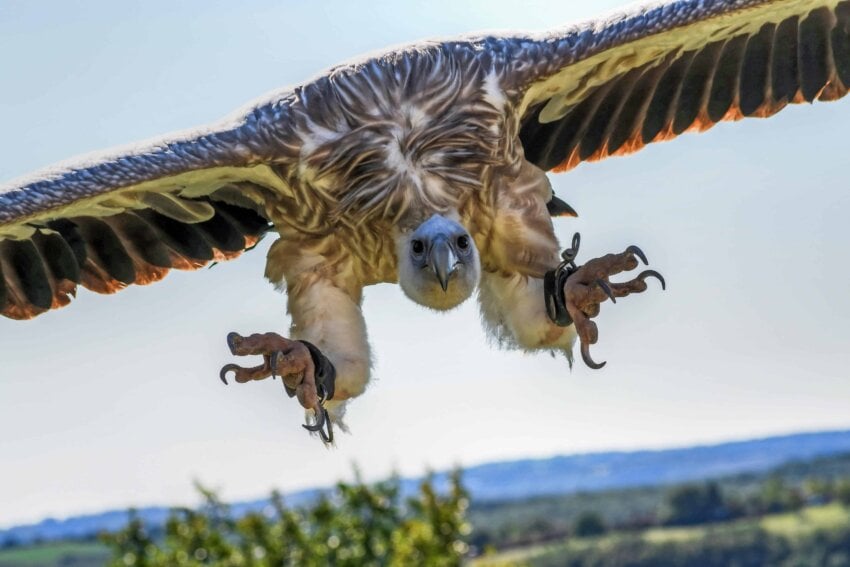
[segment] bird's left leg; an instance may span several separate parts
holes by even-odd
[[[596,363],[590,356],[589,347],[598,340],[598,328],[591,319],[599,314],[601,303],[608,299],[615,303],[617,297],[625,297],[632,293],[641,293],[647,289],[646,279],[651,276],[659,280],[663,289],[667,287],[664,278],[656,270],[645,270],[632,279],[621,283],[612,283],[608,277],[636,268],[639,260],[648,265],[646,255],[636,245],[629,246],[623,253],[611,254],[589,260],[585,265],[577,266],[575,260],[579,249],[580,237],[577,232],[573,237],[571,247],[562,253],[563,262],[544,276],[544,288],[546,307],[549,318],[560,326],[574,325],[580,340],[582,360],[591,368],[598,369],[604,366],[606,362]]]
[[[549,318],[544,300],[544,273],[559,262],[559,244],[555,235],[548,205],[553,201],[553,191],[544,171],[523,160],[516,172],[493,178],[496,200],[492,226],[481,247],[482,273],[479,289],[479,300],[483,321],[490,334],[502,346],[529,351],[539,350],[560,351],[572,360],[572,348],[576,335],[574,327],[558,325]]]
[[[558,257],[559,247],[550,216],[555,201],[546,173],[528,162],[522,162],[515,175],[495,178],[494,186],[497,197],[492,226],[482,257],[483,269],[479,297],[485,322],[502,343],[529,350],[550,349],[565,351],[569,359],[573,340],[578,334],[583,361],[593,368],[602,367],[589,356],[589,346],[598,340],[597,326],[591,319],[599,314],[601,302],[646,290],[645,278],[652,276],[664,281],[656,271],[647,270],[628,282],[611,283],[609,276],[637,267],[639,259],[646,264],[646,257],[636,246],[630,246],[624,252],[593,259],[580,266],[575,263],[579,243],[578,234],[573,240],[573,246]]]
[[[543,280],[518,273],[484,271],[481,277],[478,296],[483,323],[491,338],[495,340],[500,347],[528,351],[545,350],[562,353],[572,362],[572,349],[576,336],[575,330],[572,326],[565,327],[557,325],[551,321],[547,315],[543,298]]]

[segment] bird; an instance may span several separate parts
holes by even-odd
[[[486,34],[409,45],[332,68],[314,80],[273,93],[217,124],[123,149],[80,158],[8,183],[0,189],[0,312],[12,319],[27,319],[70,303],[80,285],[101,294],[161,280],[171,269],[191,270],[242,255],[267,234],[277,236],[268,253],[265,277],[285,292],[293,323],[286,337],[270,332],[225,337],[232,355],[262,355],[264,364],[249,369],[228,363],[219,376],[242,383],[280,376],[286,390],[308,413],[307,429],[332,443],[333,423],[341,427],[348,402],[364,393],[371,375],[371,355],[361,303],[364,286],[395,281],[412,301],[437,312],[453,309],[476,294],[487,333],[507,348],[562,353],[570,360],[577,340],[585,363],[598,368],[588,350],[599,338],[594,319],[603,302],[646,290],[646,278],[664,278],[648,269],[627,282],[615,283],[608,278],[649,262],[637,245],[578,265],[579,237],[563,253],[554,232],[552,217],[577,215],[570,205],[554,195],[548,175],[568,171],[582,162],[635,153],[646,145],[747,117],[771,117],[789,104],[839,100],[850,86],[850,2],[811,0],[683,0],[634,8],[598,20],[541,33]]]

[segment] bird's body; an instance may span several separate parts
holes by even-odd
[[[270,228],[280,236],[269,251],[266,276],[287,292],[293,337],[312,350],[267,336],[228,339],[233,354],[264,354],[263,367],[235,370],[239,381],[264,378],[278,371],[297,378],[285,382],[305,407],[319,413],[319,398],[338,422],[345,401],[362,394],[370,377],[371,357],[360,303],[364,285],[397,281],[413,301],[437,310],[451,309],[477,292],[486,329],[502,344],[524,349],[570,353],[577,332],[585,349],[598,338],[592,321],[604,299],[645,290],[643,280],[611,285],[607,276],[636,266],[643,254],[636,248],[592,262],[563,291],[571,325],[557,323],[544,299],[544,275],[559,264],[559,246],[549,214],[563,205],[554,196],[545,171],[565,171],[578,163],[638,151],[643,145],[746,116],[768,117],[790,103],[841,98],[850,86],[850,3],[825,0],[682,1],[640,9],[606,21],[543,35],[484,36],[414,45],[336,68],[302,86],[278,92],[218,125],[43,172],[0,191],[0,308],[5,316],[25,319],[68,303],[78,284],[108,294],[131,284],[160,280],[170,268],[190,269],[241,254]],[[327,366],[336,374],[325,384],[311,373]]]
[[[336,359],[349,361],[353,369],[338,376],[350,376],[346,398],[361,393],[370,365],[364,324],[357,308],[364,285],[399,281],[399,261],[406,253],[405,236],[435,214],[452,219],[467,229],[479,252],[485,286],[497,294],[506,284],[495,279],[533,276],[539,278],[558,261],[557,243],[546,206],[554,194],[544,171],[526,162],[515,140],[519,125],[499,82],[505,69],[478,64],[470,43],[447,47],[442,45],[413,48],[392,59],[379,57],[358,65],[338,69],[316,82],[297,89],[289,111],[298,116],[281,146],[292,149],[277,170],[292,199],[264,199],[260,190],[256,197],[282,236],[270,249],[266,275],[271,281],[287,289],[294,336],[331,347]],[[549,346],[569,353],[574,333],[550,323],[544,313],[541,289],[532,286],[529,303],[528,334],[548,336],[549,342],[528,336],[523,347]],[[470,295],[453,285],[417,302],[438,310],[455,307]],[[515,340],[502,328],[499,301],[485,291],[481,296],[490,330],[502,339]],[[326,332],[333,332],[337,338],[328,342]],[[315,292],[326,285],[326,293]]]
[[[469,227],[478,240],[485,237],[487,226],[479,220],[494,216],[488,180],[495,166],[507,163],[509,150],[502,135],[505,125],[504,100],[493,100],[484,89],[484,71],[460,65],[438,47],[414,52],[407,65],[376,58],[361,65],[339,69],[318,81],[296,89],[289,111],[295,116],[292,129],[282,135],[282,147],[290,151],[278,153],[278,173],[289,199],[274,198],[265,202],[261,193],[255,195],[275,224],[284,228],[280,248],[309,248],[311,239],[334,241],[323,255],[340,255],[360,285],[397,281],[396,238],[435,214],[455,214]],[[398,67],[407,72],[396,77]]]

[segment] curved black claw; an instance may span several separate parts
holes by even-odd
[[[236,364],[227,364],[220,370],[220,374],[219,376],[222,382],[226,385],[228,384],[226,377],[227,372],[231,371],[235,372],[242,368]]]
[[[236,341],[242,338],[238,333],[234,332],[229,332],[226,338],[226,343],[232,354],[236,354],[232,351],[234,351],[236,347]]]
[[[663,290],[666,290],[666,282],[661,274],[654,270],[645,270],[639,274],[636,278],[643,281],[648,277],[654,277],[660,281]]]
[[[642,261],[644,265],[648,265],[648,260],[646,256],[640,248],[635,245],[630,245],[626,250],[626,252],[630,252],[636,256]]]
[[[612,302],[612,303],[616,303],[616,299],[612,291],[607,282],[600,278],[596,280],[597,285],[603,290]]]
[[[325,421],[327,425],[327,435],[324,430],[319,432],[322,441],[326,444],[332,444],[334,439],[332,422],[325,409],[323,407],[323,411],[325,414]]]
[[[314,424],[302,424],[302,427],[311,432],[316,432],[322,430],[324,426],[325,418],[326,411],[322,408],[318,408],[314,409],[316,416],[317,422]]]
[[[582,358],[586,365],[593,369],[600,369],[606,365],[606,361],[600,362],[602,363],[597,363],[591,358],[588,344],[581,342],[581,352]]]
[[[274,351],[269,357],[269,365],[271,372],[271,377],[276,380],[276,373],[275,373],[279,356],[283,354],[282,351]]]
[[[324,443],[333,443],[333,429],[331,420],[326,409],[321,406],[315,410],[317,419],[317,423],[312,425],[308,424],[302,424],[303,428],[311,432],[318,432],[321,438]],[[327,434],[325,431],[325,425],[327,425]]]

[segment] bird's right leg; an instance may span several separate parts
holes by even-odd
[[[350,267],[343,261],[328,262],[324,256],[281,240],[270,249],[266,276],[274,282],[287,287],[288,309],[292,317],[290,339],[271,332],[244,336],[234,333],[228,335],[228,346],[234,355],[263,355],[263,364],[249,369],[230,364],[221,369],[222,380],[232,371],[236,382],[247,382],[280,375],[289,397],[295,396],[308,413],[309,430],[319,432],[325,442],[332,441],[331,423],[340,424],[346,401],[364,392],[370,369],[370,354],[365,325],[360,308],[361,287],[352,287],[350,280]]]
[[[328,415],[324,405],[327,400],[333,398],[335,382],[335,367],[316,346],[304,341],[287,339],[275,333],[254,334],[244,337],[232,331],[227,337],[227,344],[232,354],[237,356],[254,355],[262,355],[264,360],[263,365],[246,368],[230,363],[221,369],[220,379],[227,385],[226,375],[232,371],[236,382],[241,383],[273,377],[280,376],[286,390],[290,397],[297,396],[298,401],[305,409],[312,410],[317,423],[306,427],[312,431],[318,431],[328,442],[332,441],[332,429],[324,423]],[[326,426],[328,433],[324,433]]]

